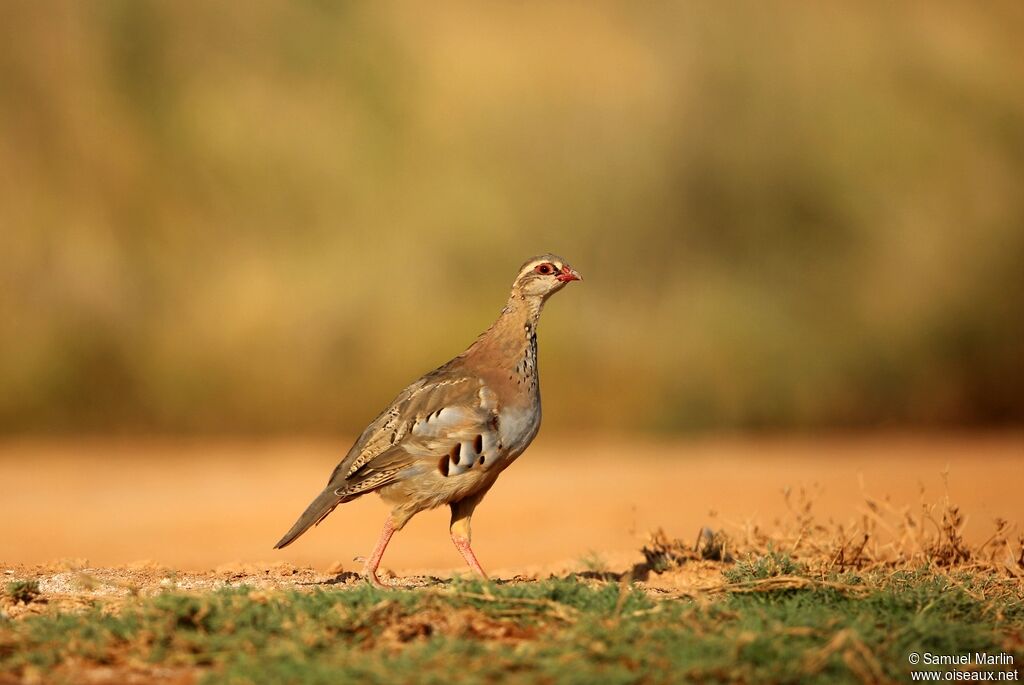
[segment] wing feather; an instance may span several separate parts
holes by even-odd
[[[459,475],[478,463],[482,468],[501,447],[498,431],[497,397],[479,378],[452,376],[442,367],[407,388],[366,428],[332,474],[327,486],[277,544],[278,548],[285,547],[328,515],[339,504],[393,483],[412,469],[439,468],[446,455],[444,476]]]
[[[433,463],[451,451],[456,442],[481,442],[485,433],[487,444],[496,443],[497,400],[494,393],[476,377],[435,377],[427,376],[405,390],[370,424],[335,470],[328,484],[340,497],[347,498],[379,488],[394,481],[404,469],[425,462]]]

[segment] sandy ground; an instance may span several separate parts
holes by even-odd
[[[814,509],[820,518],[847,521],[861,514],[864,492],[902,504],[917,505],[923,487],[930,502],[944,495],[943,472],[948,470],[949,496],[970,517],[965,533],[974,542],[990,535],[996,517],[1024,523],[1024,434],[989,436],[881,436],[816,439],[725,439],[665,442],[541,438],[501,478],[474,516],[474,548],[494,577],[510,577],[592,566],[595,558],[617,567],[635,560],[648,531],[661,526],[671,535],[693,540],[702,525],[734,531],[755,521],[767,526],[788,514],[783,489],[803,487],[816,494]],[[183,573],[219,569],[214,578],[310,574],[298,580],[322,582],[359,568],[352,558],[370,552],[387,510],[374,495],[345,505],[284,552],[270,548],[315,495],[349,445],[346,440],[154,441],[85,440],[11,441],[0,444],[0,565],[9,570],[44,564],[53,571],[133,565],[139,569],[171,569]],[[400,574],[445,575],[463,566],[447,537],[448,510],[423,513],[393,539],[382,567]]]

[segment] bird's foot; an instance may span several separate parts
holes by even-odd
[[[388,587],[380,580],[376,573],[376,568],[370,568],[369,560],[362,556],[354,556],[354,561],[364,564],[362,575],[363,579],[369,584],[380,589],[384,589]]]
[[[363,578],[369,584],[379,589],[389,589],[391,586],[386,585],[380,580],[375,571],[366,569],[363,573]]]
[[[453,542],[463,557],[470,569],[483,580],[488,581],[489,579],[472,550],[469,539],[458,535],[452,535]]]

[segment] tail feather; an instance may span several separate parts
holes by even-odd
[[[341,502],[341,498],[335,494],[334,490],[329,487],[322,492],[307,508],[287,533],[277,543],[274,548],[281,549],[289,545],[309,529],[321,521],[335,509]]]

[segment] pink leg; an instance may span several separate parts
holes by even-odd
[[[463,500],[450,503],[452,515],[450,529],[451,538],[455,546],[460,552],[470,569],[487,581],[487,576],[473,553],[470,542],[471,532],[471,515],[484,494],[481,493],[473,497]]]
[[[489,579],[486,573],[485,573],[471,548],[469,537],[462,536],[452,531],[452,541],[463,557],[470,568],[477,574],[485,580]]]
[[[366,562],[364,568],[364,577],[373,584],[380,587],[385,587],[377,577],[376,572],[386,548],[395,530],[392,518],[388,516],[372,556]]]

